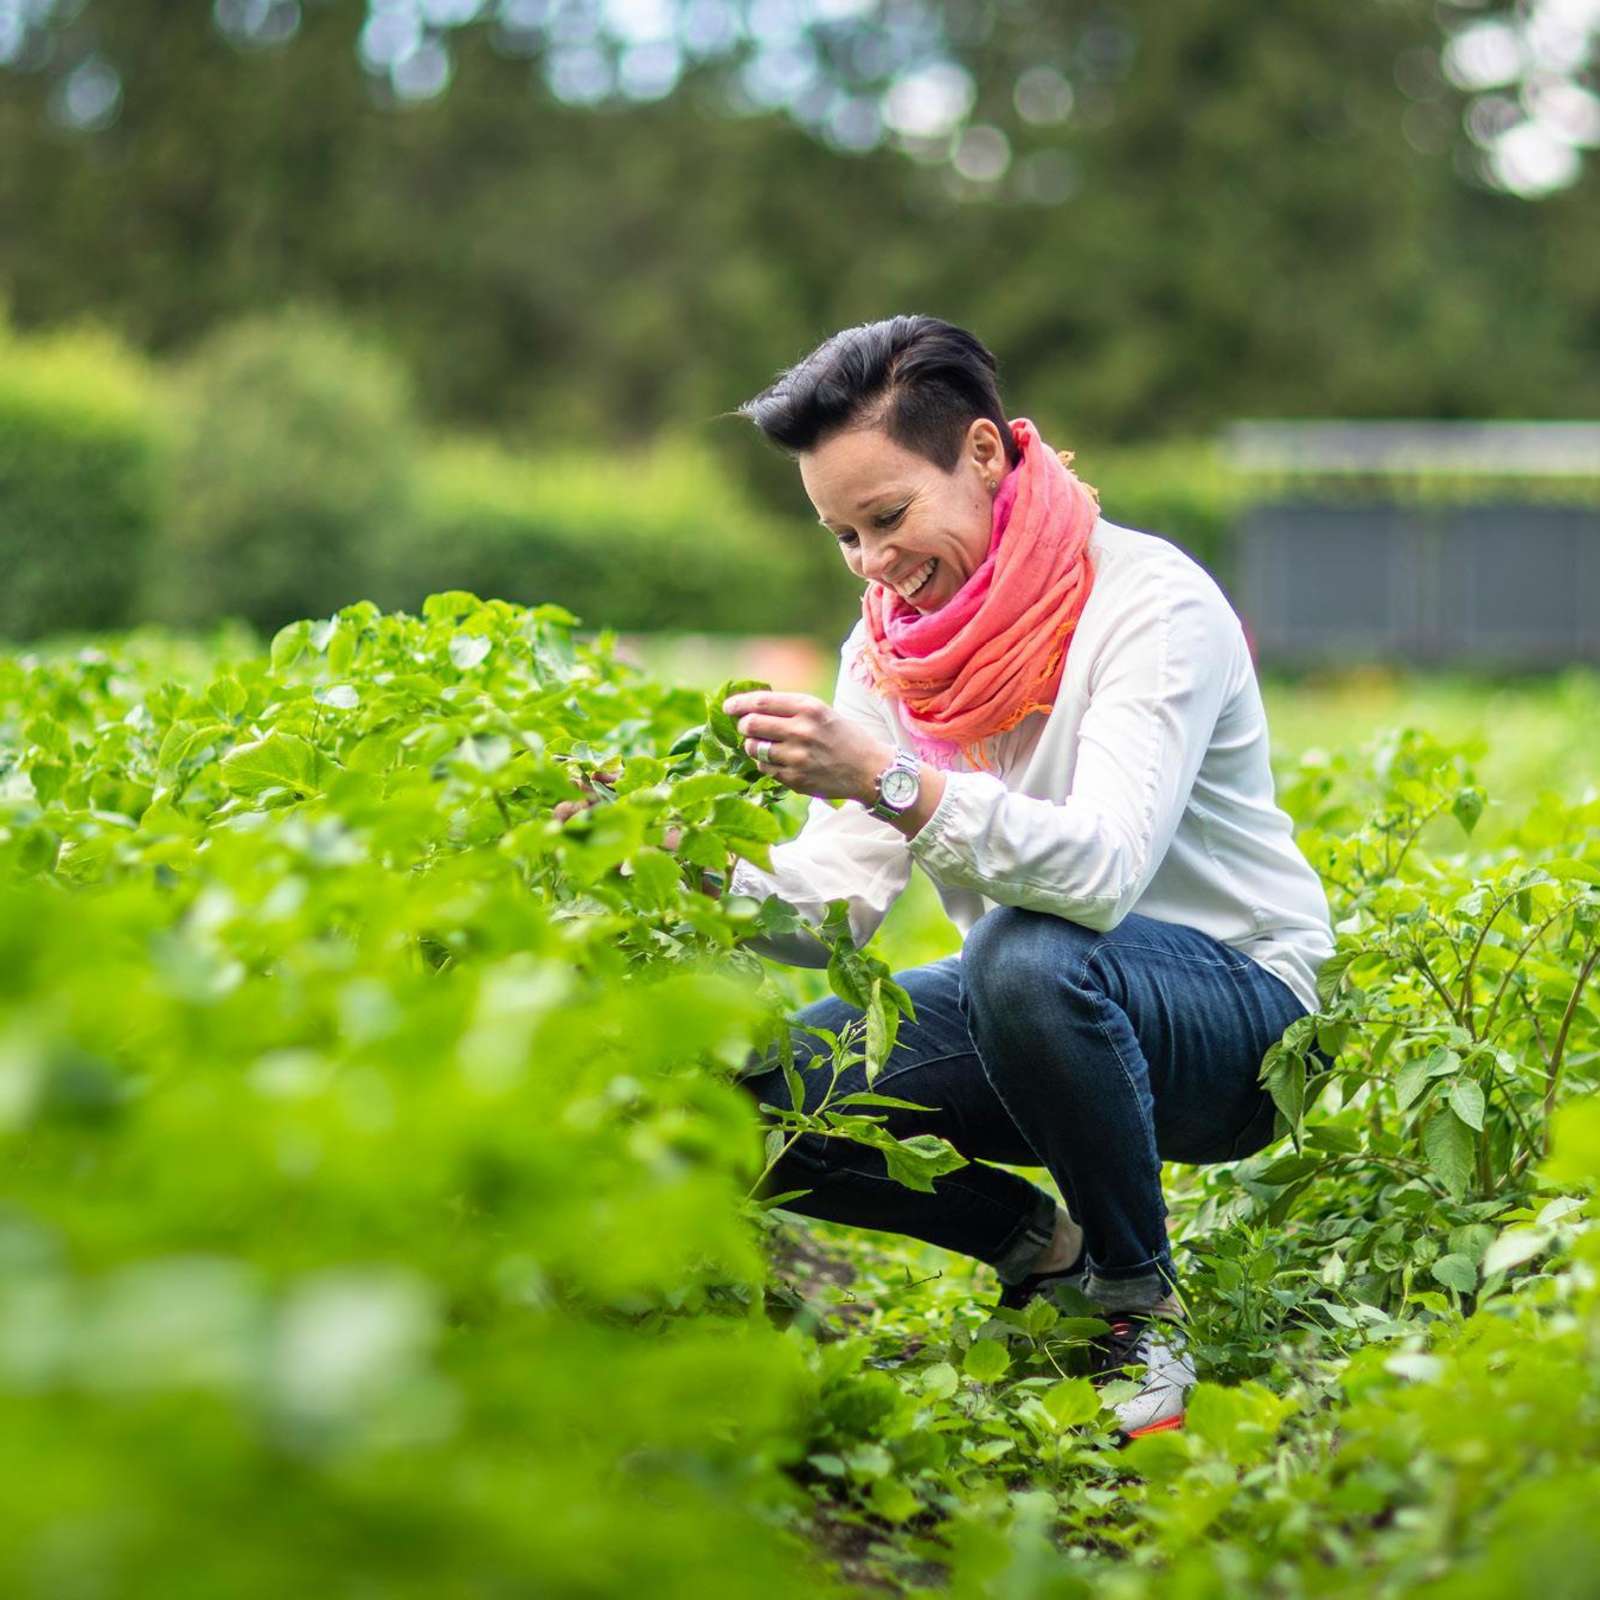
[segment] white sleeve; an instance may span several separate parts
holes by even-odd
[[[774,893],[812,924],[820,922],[831,899],[848,901],[852,934],[858,946],[866,944],[910,879],[911,859],[905,835],[852,800],[836,807],[824,799],[812,798],[802,830],[791,839],[772,847],[770,873],[742,860],[736,864],[726,891],[762,899]],[[897,738],[886,707],[855,680],[849,669],[856,636],[853,632],[843,650],[833,701],[836,709],[893,747]],[[748,940],[749,948],[788,964],[819,967],[827,965],[827,948],[802,933],[786,937],[764,937]]]
[[[1243,637],[1237,619],[1214,585],[1152,582],[1105,644],[1091,669],[1070,792],[1056,800],[1013,793],[995,776],[982,772],[951,772],[939,807],[909,843],[910,854],[942,883],[979,892],[996,903],[1049,912],[1103,932],[1115,927],[1140,897],[1172,841],[1217,722]]]

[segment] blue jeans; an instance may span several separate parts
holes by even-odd
[[[1274,1138],[1275,1107],[1256,1081],[1263,1055],[1305,1008],[1282,981],[1240,952],[1190,928],[1132,914],[1106,934],[1039,912],[1001,906],[979,919],[960,954],[897,974],[917,1008],[872,1087],[932,1109],[883,1113],[896,1137],[932,1132],[945,1138],[972,1162],[921,1193],[889,1179],[880,1154],[838,1138],[802,1136],[773,1171],[767,1193],[808,1190],[785,1208],[827,1220],[906,1234],[990,1263],[1007,1282],[1025,1276],[1054,1231],[1055,1199],[1004,1165],[1046,1167],[1084,1233],[1085,1291],[1106,1309],[1140,1310],[1161,1298],[1174,1283],[1160,1175],[1162,1159],[1213,1164],[1254,1154]],[[803,1068],[821,1043],[799,1033],[795,1051],[810,1110],[828,1089],[826,1056],[813,1072]],[[802,1009],[796,1021],[837,1031],[861,1013],[832,997]],[[768,1106],[790,1105],[782,1072],[763,1062],[745,1084]],[[866,1088],[863,1066],[840,1076],[840,1093]]]

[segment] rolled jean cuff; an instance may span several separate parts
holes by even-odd
[[[1082,1292],[1101,1309],[1117,1311],[1142,1311],[1154,1306],[1174,1290],[1176,1279],[1170,1258],[1158,1258],[1155,1262],[1119,1275],[1109,1275],[1092,1267],[1086,1276]]]
[[[999,1253],[988,1259],[1003,1283],[1013,1284],[1027,1277],[1034,1263],[1053,1240],[1057,1206],[1052,1197],[1040,1191],[1032,1214],[1022,1220],[1008,1237]]]

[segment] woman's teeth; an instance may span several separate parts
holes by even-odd
[[[932,576],[937,563],[935,558],[931,558],[911,579],[897,588],[903,598],[910,599],[920,592]]]

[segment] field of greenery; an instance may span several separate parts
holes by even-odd
[[[1590,775],[1600,687],[1589,675],[1490,691],[1468,683],[1273,686],[1281,796],[1330,891],[1340,936],[1316,1017],[1295,1026],[1262,1066],[1281,1114],[1281,1141],[1237,1166],[1169,1170],[1175,1238],[1201,1376],[1185,1429],[1120,1446],[1083,1364],[1097,1322],[1042,1305],[996,1315],[987,1270],[902,1242],[808,1225],[753,1197],[776,1150],[805,1127],[879,1146],[899,1181],[925,1186],[960,1159],[936,1140],[890,1141],[867,1097],[762,1133],[740,1071],[787,1040],[784,1017],[824,981],[864,1010],[833,1055],[883,1058],[898,1020],[892,968],[951,946],[918,890],[866,952],[825,924],[826,976],[766,966],[744,943],[789,921],[781,906],[701,894],[701,872],[764,853],[798,823],[798,805],[744,761],[703,690],[664,684],[575,635],[569,615],[445,593],[415,616],[358,605],[253,644],[126,634],[0,655],[0,1592],[24,1600],[346,1597],[945,1594],[979,1600],[1241,1596],[1593,1594],[1600,1480],[1600,1007],[1600,801]],[[605,802],[558,821],[552,811],[599,781]]]

